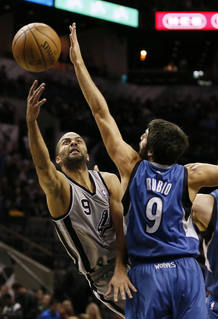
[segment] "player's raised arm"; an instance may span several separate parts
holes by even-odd
[[[65,188],[69,188],[64,178],[61,173],[57,171],[55,166],[50,159],[49,153],[40,131],[37,122],[37,120],[41,107],[46,101],[45,97],[40,101],[41,96],[44,91],[45,87],[45,82],[38,86],[38,81],[34,81],[34,82],[29,91],[27,102],[26,119],[28,131],[28,139],[31,153],[33,161],[39,180],[40,185],[46,194],[47,199],[49,207],[50,213],[56,217],[55,211],[48,202],[52,202],[55,198],[56,203],[56,207],[60,206],[57,200],[59,192]],[[61,207],[62,209],[65,207]]]
[[[196,195],[200,188],[205,187],[214,187],[218,186],[218,165],[207,164],[203,163],[196,163],[192,164],[187,164],[186,166],[188,170],[188,175],[189,191],[190,199],[193,201]]]
[[[74,22],[70,29],[70,44],[71,42],[70,51],[70,59],[74,66],[76,75],[81,89],[86,100],[90,108],[95,119],[108,152],[111,158],[115,163],[119,170],[121,177],[125,176],[130,174],[135,164],[140,158],[136,151],[129,145],[123,140],[120,132],[114,119],[110,113],[108,106],[105,99],[99,90],[96,86],[91,78],[89,73],[84,63],[81,53],[76,33],[76,24]]]
[[[123,206],[121,200],[121,187],[120,182],[118,178],[115,174],[106,173],[102,173],[103,177],[106,182],[110,192],[110,205],[112,217],[112,221],[116,232],[116,262],[113,276],[109,284],[108,290],[106,295],[109,295],[113,292],[115,303],[121,297],[122,301],[126,299],[126,294],[129,298],[133,298],[132,291],[136,292],[137,291],[130,281],[127,275],[127,265],[128,259],[127,252],[126,243],[123,225]]]

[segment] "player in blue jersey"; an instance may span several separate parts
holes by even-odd
[[[161,119],[151,121],[140,140],[139,153],[124,141],[116,124],[110,113],[106,101],[90,77],[82,58],[76,34],[76,27],[74,23],[70,28],[70,58],[73,64],[79,84],[96,121],[105,145],[110,156],[119,170],[126,211],[128,215],[127,236],[127,247],[131,265],[129,273],[132,282],[137,289],[133,299],[127,299],[125,313],[126,319],[166,319],[170,318],[183,319],[195,318],[205,319],[207,312],[205,302],[206,298],[202,273],[199,265],[195,258],[199,253],[199,240],[192,223],[191,210],[192,203],[197,193],[202,186],[213,186],[218,184],[218,166],[206,164],[198,165],[195,170],[176,164],[188,146],[188,136],[176,125]]]
[[[209,294],[207,299],[208,313],[208,318],[213,319],[218,318],[218,249],[217,251],[218,243],[218,189],[209,194],[198,194],[195,199],[192,207],[193,211],[193,220],[194,222],[202,233],[203,239],[203,248],[205,259],[205,264],[206,268],[205,273],[205,282],[206,288]]]

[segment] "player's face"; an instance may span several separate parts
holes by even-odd
[[[146,150],[147,142],[148,134],[149,130],[147,128],[145,132],[145,133],[141,135],[140,139],[139,148],[139,153],[142,158],[143,158],[147,157]]]
[[[59,164],[63,163],[66,167],[71,168],[73,168],[74,164],[85,163],[88,159],[87,148],[85,143],[81,136],[76,133],[72,132],[69,132],[62,136],[59,142],[59,148],[58,157],[60,160]]]

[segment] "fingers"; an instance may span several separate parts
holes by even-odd
[[[132,294],[128,286],[126,286],[125,289],[125,291],[128,297],[131,299],[133,298]]]
[[[32,96],[34,91],[36,88],[38,84],[38,81],[36,80],[35,79],[29,91],[28,97],[31,97]]]
[[[36,104],[39,100],[45,88],[45,83],[42,83],[35,91],[33,95],[33,103]]]
[[[137,290],[133,284],[129,281],[128,283],[128,287],[135,292],[137,292]]]
[[[105,296],[109,296],[112,292],[112,286],[113,285],[109,284],[109,287],[105,295]]]
[[[129,282],[121,284],[117,286],[113,285],[110,286],[106,295],[107,297],[114,289],[114,294],[113,292],[114,297],[114,301],[117,302],[120,294],[120,296],[122,300],[126,300],[126,296],[127,294],[128,298],[132,299],[133,297],[131,290],[136,293],[137,291],[137,289],[133,286],[131,282],[129,280]]]
[[[43,99],[37,103],[37,106],[40,107],[48,100],[45,98]]]
[[[71,32],[70,34],[70,38],[71,46],[73,44],[73,40],[76,40],[76,23],[74,22],[73,24],[69,26],[70,32]]]
[[[131,294],[131,290],[135,292],[136,294],[137,290],[134,286],[133,286],[131,282],[130,281],[126,284],[125,285],[125,291],[129,298],[132,299],[133,297],[132,292]]]
[[[131,300],[133,297],[133,296],[128,285],[129,284],[124,284],[116,286],[111,284],[110,286],[109,284],[109,288],[105,295],[106,297],[110,295],[112,292],[113,290],[113,294],[114,302],[118,302],[119,296],[119,294],[122,300],[126,300],[126,294]],[[133,285],[134,291],[135,292],[137,291]]]
[[[71,32],[70,35],[70,41],[71,47],[73,45],[72,32],[72,28],[73,27],[69,26]]]
[[[118,300],[118,295],[119,289],[116,287],[114,287],[114,301],[117,302]]]
[[[35,108],[40,108],[47,100],[45,98],[41,100],[40,99],[41,96],[44,91],[45,87],[45,83],[43,83],[38,87],[37,88],[38,82],[39,81],[35,80],[32,85],[30,89],[29,95],[28,98],[28,105]]]
[[[33,89],[33,92],[31,96],[30,95],[30,100],[31,104],[36,105],[38,102],[45,88],[45,83],[42,83],[36,90],[35,88],[35,92]]]
[[[125,292],[126,288],[122,286],[120,288],[120,292],[121,298],[122,300],[126,300],[126,290]]]
[[[75,33],[76,31],[76,23],[74,22],[75,23],[71,23],[73,24],[69,26],[69,28],[71,32],[71,33]]]

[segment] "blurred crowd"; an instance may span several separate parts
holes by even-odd
[[[23,222],[22,233],[30,239],[33,234],[26,225],[28,220],[34,216],[45,219],[49,217],[44,194],[39,185],[32,162],[28,145],[27,133],[25,121],[25,113],[17,115],[20,111],[15,102],[20,99],[25,107],[25,101],[33,79],[21,76],[15,80],[8,77],[5,69],[3,66],[0,71],[0,207],[0,216],[1,224],[12,226],[18,220]],[[144,133],[147,123],[154,118],[163,118],[176,123],[181,126],[188,135],[190,140],[190,147],[181,160],[181,164],[193,162],[205,162],[217,164],[218,106],[218,94],[204,95],[203,88],[200,96],[186,94],[182,91],[176,92],[167,90],[157,97],[143,101],[133,95],[131,99],[124,96],[115,97],[107,92],[107,87],[99,87],[103,93],[116,120],[125,140],[137,150],[140,135]],[[43,73],[38,76],[39,81],[46,81],[46,88],[45,95],[47,102],[43,107],[53,120],[46,129],[44,137],[53,161],[55,162],[55,145],[60,132],[75,131],[85,138],[90,156],[90,169],[94,164],[98,164],[100,170],[110,171],[118,174],[115,166],[110,159],[106,152],[96,125],[86,104],[85,100],[77,83],[68,79],[62,81]],[[75,289],[66,294],[62,293],[69,287],[69,281],[73,285],[73,281],[71,277],[62,287],[54,297],[41,289],[34,292],[26,290],[22,285],[18,284],[13,287],[12,291],[8,291],[6,286],[1,286],[0,299],[0,318],[9,319],[28,319],[59,318],[63,319],[90,318],[102,319],[111,318],[111,311],[107,318],[107,311],[94,300],[90,299],[92,295],[86,282],[80,290],[75,293]],[[7,126],[12,129],[18,128],[16,139],[12,142]],[[37,238],[45,243],[45,236],[40,237],[37,229]],[[81,280],[74,282],[75,287],[79,287]],[[54,259],[53,267],[60,266]],[[58,123],[58,131],[53,122]],[[63,301],[60,296],[67,297]],[[83,290],[84,296],[80,295]],[[122,89],[125,90],[125,83]],[[61,265],[62,270],[65,265]]]
[[[147,99],[144,103],[135,98],[129,99],[124,97],[114,98],[108,94],[106,88],[100,88],[103,92],[124,138],[137,150],[139,138],[144,131],[148,122],[154,118],[163,118],[176,123],[181,126],[189,136],[191,146],[182,159],[182,164],[190,162],[207,162],[217,164],[218,102],[218,94],[204,97],[203,92],[200,97],[188,95],[168,93],[162,94],[155,99]],[[14,124],[19,128],[17,141],[12,148],[8,148],[8,137],[1,129],[0,158],[0,174],[1,182],[0,205],[0,216],[11,214],[20,214],[26,217],[30,216],[49,216],[45,201],[45,196],[38,184],[29,151],[25,121],[25,114],[21,115],[16,124],[16,108],[13,101],[9,101],[6,97],[22,98],[24,105],[28,90],[31,84],[31,80],[21,77],[16,80],[8,79],[3,67],[0,73],[0,85],[2,93],[0,100],[0,113],[1,123]],[[96,125],[87,106],[84,98],[78,85],[69,80],[62,82],[42,74],[40,80],[47,83],[45,94],[48,102],[43,107],[50,116],[58,122],[60,132],[74,131],[85,137],[90,155],[90,167],[96,163],[100,169],[117,173],[116,169],[106,152]],[[54,151],[58,133],[52,124],[47,129],[44,137],[53,160],[55,161]]]
[[[0,318],[5,319],[99,319],[108,318],[100,307],[98,302],[90,300],[84,309],[84,312],[81,313],[76,310],[73,303],[71,299],[67,298],[61,300],[52,295],[41,288],[34,290],[27,290],[22,284],[18,283],[14,283],[10,290],[7,285],[0,286]],[[112,319],[120,319],[115,314]]]

